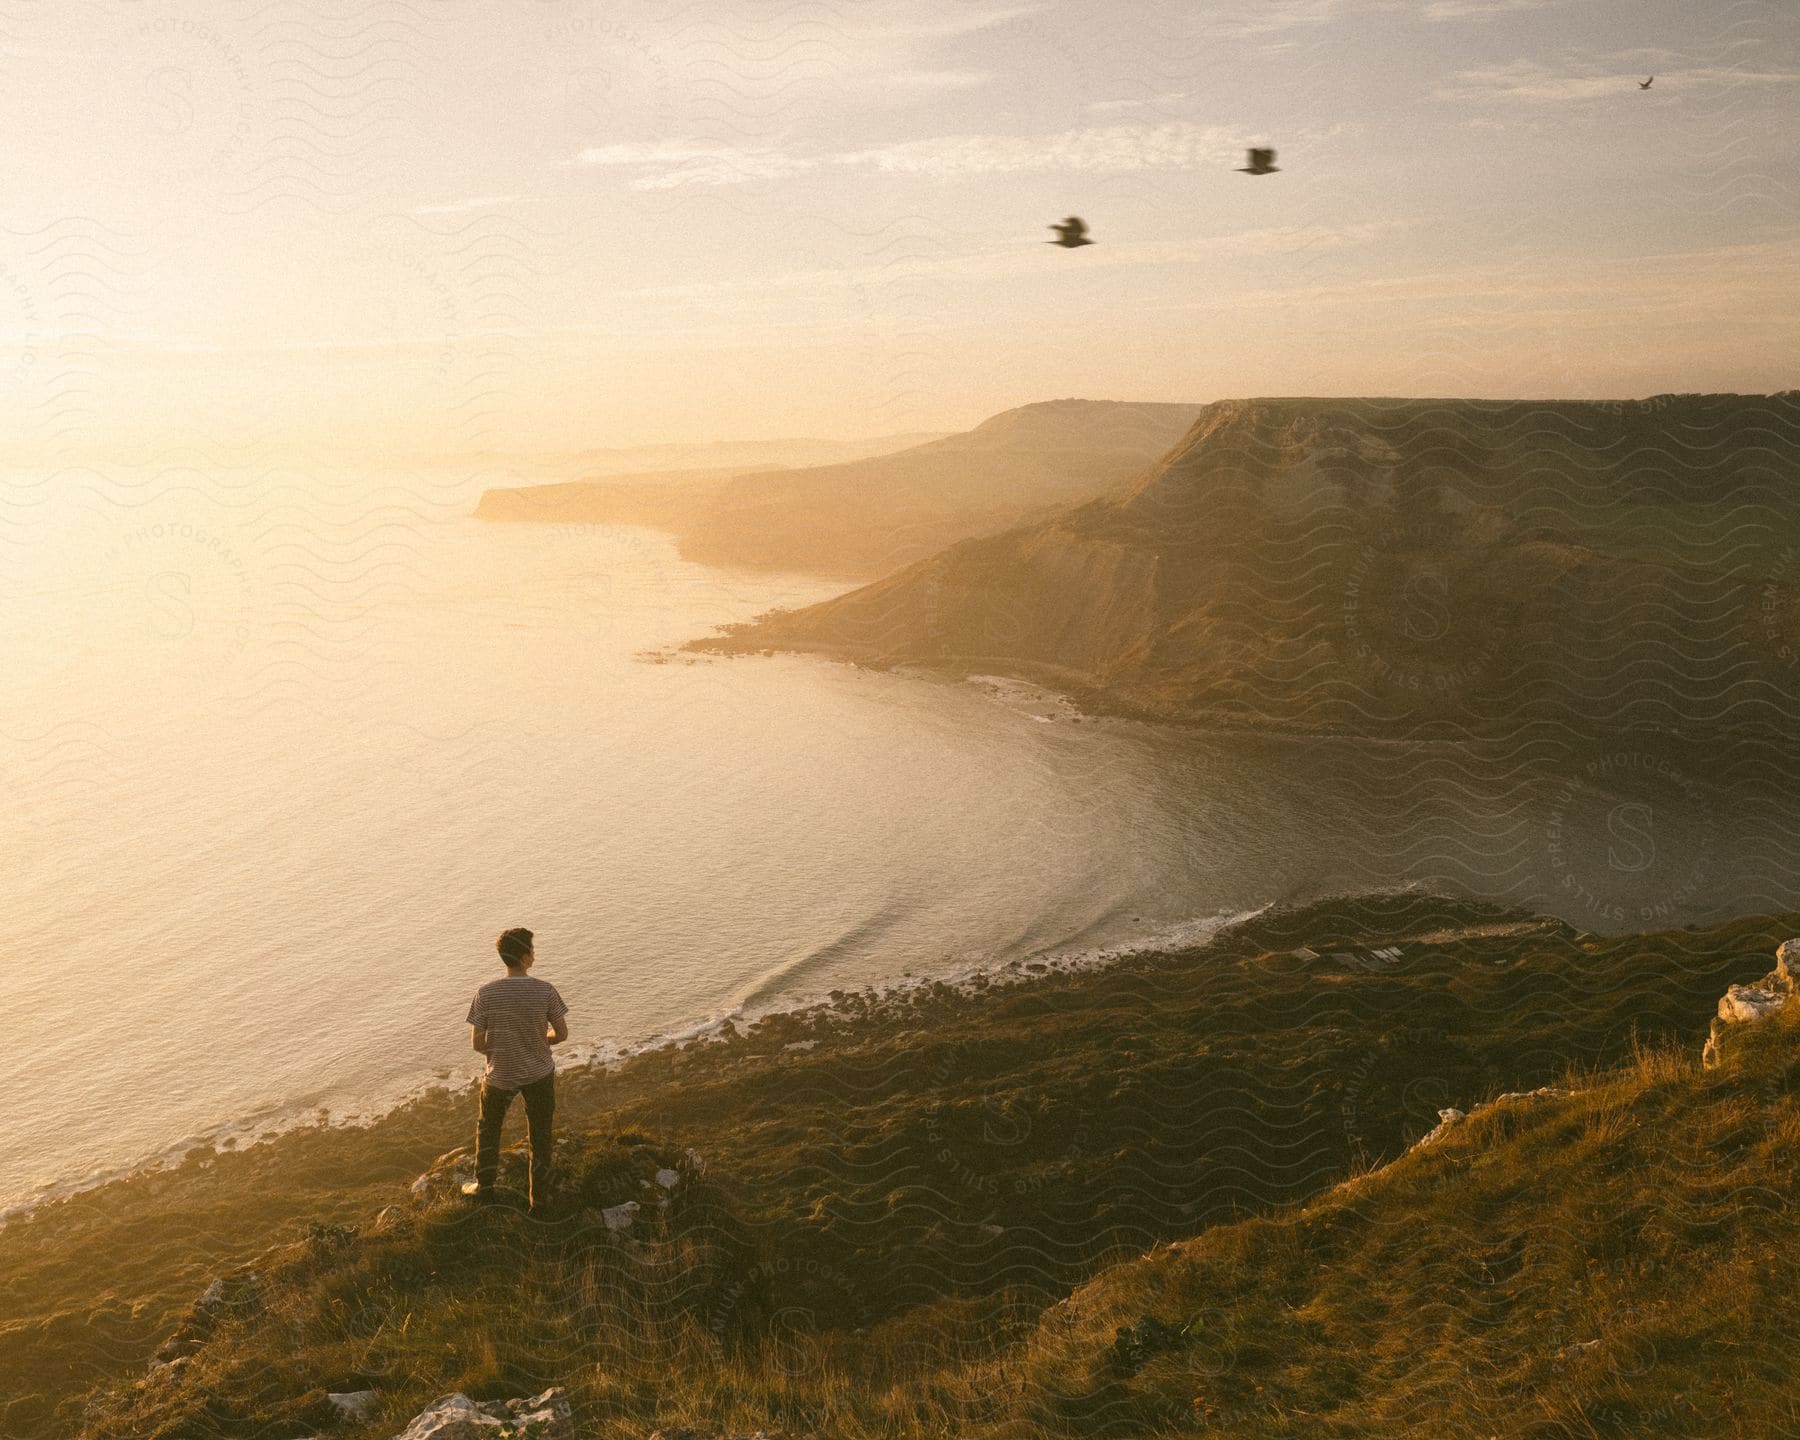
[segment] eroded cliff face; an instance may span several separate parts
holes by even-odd
[[[1595,730],[1637,725],[1675,732],[1781,724],[1800,677],[1800,400],[1791,395],[1666,397],[1636,402],[1246,400],[1209,405],[1164,462],[1126,494],[1082,505],[1020,529],[964,542],[871,586],[728,635],[720,648],[814,650],[883,662],[1012,669],[1145,714],[1336,731],[1447,734],[1539,723]]]

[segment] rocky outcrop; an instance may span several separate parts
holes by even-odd
[[[262,1305],[262,1281],[258,1271],[246,1269],[213,1279],[180,1319],[174,1332],[159,1346],[151,1361],[152,1370],[164,1366],[182,1367],[178,1364],[202,1349],[219,1327],[229,1319],[248,1316],[258,1312]]]
[[[1455,1107],[1439,1109],[1439,1123],[1415,1142],[1413,1148],[1426,1148],[1438,1142],[1460,1122],[1467,1118],[1467,1112]]]
[[[428,1205],[460,1194],[464,1185],[475,1181],[475,1158],[470,1146],[462,1146],[445,1153],[436,1158],[428,1168],[411,1183],[409,1192],[414,1203]],[[502,1165],[509,1159],[518,1160],[517,1148],[502,1154]]]
[[[1765,1018],[1781,1009],[1800,986],[1800,937],[1783,942],[1777,949],[1775,967],[1759,981],[1748,984],[1732,984],[1721,998],[1703,1052],[1703,1067],[1714,1068],[1722,1057],[1721,1044],[1731,1027]]]
[[[552,1387],[532,1397],[506,1400],[475,1401],[459,1391],[441,1398],[416,1417],[394,1440],[522,1440],[577,1440],[568,1394],[560,1387]]]
[[[1571,1093],[1566,1087],[1543,1086],[1528,1092],[1506,1092],[1467,1111],[1454,1107],[1439,1109],[1439,1124],[1415,1141],[1411,1149],[1426,1148],[1440,1141],[1454,1129],[1474,1115],[1485,1115],[1504,1106],[1566,1096]]]
[[[613,1188],[603,1191],[576,1183],[575,1177],[582,1172],[595,1137],[577,1134],[557,1136],[553,1145],[547,1208],[550,1214],[578,1218],[586,1227],[628,1246],[650,1219],[666,1217],[705,1170],[705,1158],[691,1147],[680,1153],[639,1146],[626,1166],[606,1170]],[[466,1145],[441,1154],[408,1187],[414,1205],[424,1208],[451,1202],[465,1195],[474,1181],[474,1155]],[[523,1139],[500,1151],[496,1192],[522,1198],[528,1189],[529,1145]],[[376,1230],[400,1223],[401,1213],[390,1205],[376,1217]]]
[[[618,1232],[628,1230],[634,1222],[641,1207],[637,1201],[628,1201],[616,1206],[608,1207],[599,1212],[602,1222],[609,1231]]]

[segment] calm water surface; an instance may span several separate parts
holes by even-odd
[[[624,527],[500,527],[467,520],[467,485],[311,476],[136,485],[117,478],[12,487],[0,538],[0,642],[8,678],[0,735],[4,811],[0,1007],[13,1023],[0,1062],[0,1210],[223,1133],[251,1137],[317,1114],[367,1114],[434,1080],[477,1073],[463,1017],[475,986],[500,973],[492,936],[515,923],[539,932],[537,968],[570,1002],[571,1058],[722,1015],[901,977],[1202,934],[1208,919],[1278,900],[1413,882],[1518,901],[1608,930],[1794,904],[1779,796],[1726,798],[1701,776],[1631,752],[1559,775],[1457,752],[1175,733],[1125,722],[1082,722],[1005,688],[875,673],[795,657],[725,661],[645,658],[718,623],[824,597],[839,587],[808,578],[731,575],[682,563],[665,537]]]

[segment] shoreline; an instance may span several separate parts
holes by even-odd
[[[1252,908],[1197,915],[1123,942],[1060,951],[1051,949],[1004,961],[984,959],[925,975],[908,972],[850,990],[804,991],[759,1005],[735,1003],[716,1013],[632,1039],[591,1041],[559,1055],[558,1080],[602,1079],[636,1059],[729,1040],[738,1027],[748,1029],[769,1018],[829,1027],[881,1021],[883,1006],[902,1013],[914,997],[951,995],[969,999],[1039,980],[1093,974],[1135,959],[1150,960],[1204,949],[1230,929],[1280,910],[1387,901],[1406,897],[1493,909],[1493,903],[1434,892],[1418,884],[1325,895],[1299,900],[1272,899]],[[50,1181],[33,1197],[0,1210],[0,1233],[61,1203],[154,1176],[171,1174],[208,1155],[247,1154],[307,1133],[349,1133],[403,1120],[406,1112],[438,1100],[472,1096],[480,1074],[458,1077],[440,1072],[406,1086],[390,1100],[375,1100],[336,1114],[324,1106],[285,1106],[274,1115],[232,1119],[181,1139],[136,1160],[121,1162],[79,1180]],[[1531,917],[1568,925],[1562,918],[1547,914]]]
[[[984,681],[1026,686],[1067,703],[1072,723],[1115,720],[1164,729],[1172,733],[1250,737],[1296,741],[1331,741],[1383,747],[1539,747],[1582,757],[1621,747],[1663,747],[1690,760],[1715,754],[1720,736],[1652,727],[1613,730],[1603,734],[1571,729],[1563,719],[1546,717],[1480,726],[1441,721],[1383,731],[1319,727],[1279,716],[1238,714],[1224,711],[1159,709],[1126,700],[1091,676],[1051,664],[1001,655],[924,659],[887,657],[869,647],[825,642],[802,644],[752,639],[762,622],[760,617],[716,626],[718,633],[681,642],[658,652],[661,664],[680,656],[728,660],[797,656],[866,671],[979,685]],[[1729,741],[1756,754],[1800,761],[1800,745],[1787,730],[1766,725],[1733,732]]]
[[[1251,909],[1196,916],[1130,941],[1066,951],[1047,950],[1005,961],[980,960],[928,975],[908,972],[852,990],[804,991],[759,1004],[735,1002],[718,1012],[629,1040],[596,1040],[569,1047],[558,1056],[558,1077],[605,1076],[638,1057],[721,1040],[731,1026],[752,1026],[770,1016],[844,1024],[865,1018],[872,1008],[901,1001],[915,992],[950,992],[969,996],[1054,975],[1071,975],[1101,970],[1130,958],[1166,954],[1203,946],[1228,926],[1261,915],[1281,902],[1272,901]],[[0,1233],[45,1207],[135,1179],[179,1170],[195,1156],[211,1153],[246,1153],[300,1132],[366,1130],[438,1095],[470,1096],[480,1083],[479,1073],[459,1078],[439,1072],[405,1086],[390,1100],[377,1099],[336,1114],[327,1107],[295,1104],[250,1118],[236,1118],[188,1136],[134,1160],[120,1162],[83,1179],[47,1182],[33,1197],[0,1209]],[[1393,891],[1319,897],[1319,902],[1359,899],[1364,895],[1416,893],[1403,886]]]

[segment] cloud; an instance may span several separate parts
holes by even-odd
[[[967,0],[860,0],[817,7],[723,5],[678,7],[644,37],[612,38],[618,71],[657,88],[662,99],[694,114],[715,116],[719,131],[742,134],[768,124],[784,125],[794,108],[812,105],[883,108],[923,103],[948,92],[972,90],[995,81],[986,63],[968,63],[971,52],[997,46],[978,37],[1003,25],[1029,30],[1045,7],[1042,3],[985,5]]]
[[[908,3],[866,6],[861,21],[867,34],[874,37],[910,40],[955,38],[1042,13],[1047,5],[1040,3],[994,8],[974,8],[952,1],[952,3]],[[859,20],[850,20],[854,27]]]
[[[1500,14],[1537,10],[1552,2],[1552,0],[1428,0],[1422,12],[1422,17],[1429,22],[1440,22],[1464,19],[1488,19]]]
[[[1342,19],[1370,16],[1412,16],[1430,23],[1491,19],[1500,15],[1538,10],[1565,0],[1320,0],[1318,0],[1230,0],[1209,9],[1198,27],[1201,34],[1225,37],[1247,38],[1277,36],[1326,26]]]
[[[1460,71],[1434,90],[1436,98],[1448,100],[1484,100],[1540,104],[1616,97],[1633,92],[1640,75],[1634,70],[1612,69],[1602,74],[1593,69],[1552,68],[1536,61],[1520,60],[1509,64]],[[1800,72],[1709,67],[1656,76],[1656,89],[1663,91],[1740,86],[1793,84],[1800,80]]]
[[[1160,108],[1186,101],[1191,92],[1167,92],[1153,96],[1089,101],[1085,108],[1089,113],[1100,114],[1126,113],[1148,109]]]
[[[1201,34],[1231,37],[1250,37],[1280,34],[1293,30],[1322,27],[1354,9],[1368,8],[1352,0],[1230,0],[1209,9],[1197,27]],[[1377,0],[1380,8],[1393,8],[1392,4]]]
[[[819,158],[791,155],[772,147],[754,147],[674,141],[628,142],[585,148],[575,159],[582,166],[640,170],[630,183],[633,189],[648,190],[670,189],[688,185],[723,186],[785,178],[818,167]]]
[[[934,137],[850,151],[813,155],[793,154],[778,149],[672,142],[627,143],[588,148],[577,156],[578,163],[589,166],[633,168],[642,171],[629,182],[637,189],[665,189],[688,185],[726,185],[781,178],[826,167],[942,177],[1055,170],[1090,173],[1120,173],[1218,162],[1239,152],[1244,143],[1242,131],[1177,121],[1158,124],[1125,124],[1074,129],[1051,135],[969,135]]]
[[[1241,133],[1182,121],[1156,125],[1120,125],[1070,130],[1051,136],[984,135],[936,137],[841,154],[833,158],[838,164],[867,166],[883,172],[951,176],[1042,170],[1113,173],[1186,166],[1234,153],[1241,144]]]

